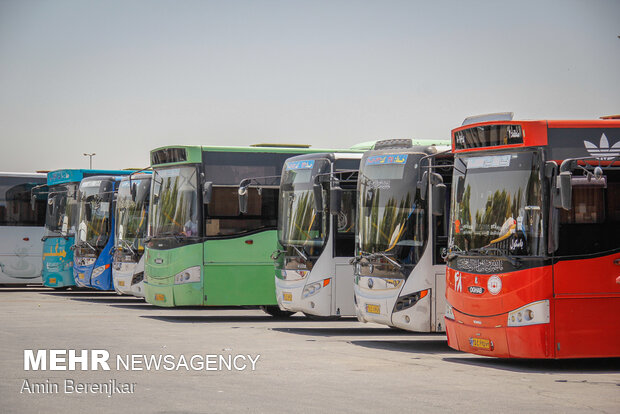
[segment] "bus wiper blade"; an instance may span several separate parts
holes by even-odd
[[[353,257],[349,260],[349,264],[354,265],[360,262],[365,259],[367,260],[372,259],[373,255],[372,253],[364,252],[365,251],[360,251],[358,256]]]
[[[476,252],[486,256],[491,255],[488,253],[497,253],[501,257],[507,260],[516,268],[521,268],[521,259],[516,257],[512,257],[507,254],[502,250],[498,248],[490,247],[482,247],[482,248],[470,250],[473,252]]]
[[[403,265],[397,262],[397,261],[390,257],[386,254],[382,252],[377,252],[375,253],[370,255],[369,258],[375,258],[378,256],[380,256],[384,258],[389,262],[400,270],[404,267]]]
[[[304,261],[308,261],[308,257],[307,256],[303,251],[304,250],[300,249],[296,246],[291,244],[290,246],[301,256]]]
[[[135,252],[133,248],[132,244],[131,244],[127,241],[123,239],[119,239],[122,245],[123,244],[125,248],[131,252],[133,254],[135,254]]]
[[[92,250],[92,251],[97,252],[97,249],[89,243],[86,241],[81,241],[78,245],[77,243],[77,247],[83,247],[85,245]]]

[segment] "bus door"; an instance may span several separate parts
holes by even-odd
[[[355,308],[353,299],[354,291],[354,267],[349,264],[349,260],[355,255],[355,228],[357,201],[357,189],[343,188],[342,193],[340,212],[333,218],[333,226],[334,244],[333,251],[335,262],[334,291],[336,307],[336,314],[343,315],[355,315]]]
[[[210,202],[206,208],[205,233],[208,239],[204,244],[204,305],[276,305],[273,261],[270,257],[277,245],[276,227],[277,223],[278,189],[272,188],[261,188],[260,192],[255,188],[248,188],[248,209],[246,214],[239,213],[238,186],[214,186]]]
[[[617,328],[620,324],[620,285],[617,280],[620,275],[620,177],[620,171],[607,171],[601,180],[588,180],[584,177],[573,178],[572,195],[572,205],[570,210],[559,210],[559,244],[553,268],[555,307],[552,311],[555,315],[555,352],[557,357],[617,356],[620,348],[620,332]]]

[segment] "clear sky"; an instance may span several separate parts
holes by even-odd
[[[172,144],[241,145],[265,142],[311,144],[315,147],[347,147],[361,141],[391,138],[449,139],[450,131],[468,115],[512,110],[517,118],[593,118],[620,112],[620,0],[504,1],[378,1],[312,0],[308,1],[72,0],[0,0],[0,171],[18,171],[89,167],[84,152],[95,152],[94,168],[147,167],[150,149]]]

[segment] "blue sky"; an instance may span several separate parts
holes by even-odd
[[[142,167],[148,165],[148,152],[155,147],[174,144],[243,145],[262,142],[305,143],[318,147],[347,147],[361,141],[389,138],[449,139],[450,130],[459,125],[467,115],[512,110],[517,118],[591,118],[620,113],[620,1],[612,1],[352,1],[160,1],[83,1],[0,0],[0,170],[11,171],[87,167],[89,161],[81,153],[95,151],[94,168]]]

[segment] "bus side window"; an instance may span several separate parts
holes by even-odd
[[[245,215],[239,213],[238,193],[235,186],[213,187],[212,202],[206,206],[206,213],[205,228],[207,237],[217,237],[238,235],[259,230],[276,229],[277,223],[278,189],[263,188],[260,195],[256,188],[249,188],[248,205],[248,211]]]
[[[600,253],[620,248],[620,239],[616,236],[620,230],[620,171],[607,171],[607,188],[602,187],[582,185],[573,187],[572,196],[572,209],[567,211],[561,209],[559,216],[560,245],[556,255],[561,256],[568,256]]]

